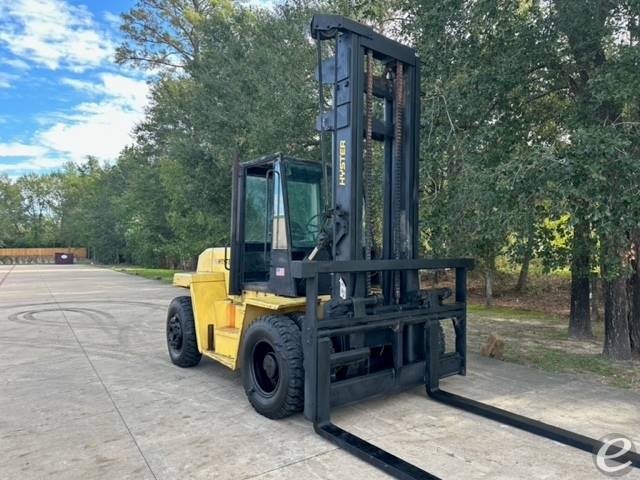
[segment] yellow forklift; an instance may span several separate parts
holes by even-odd
[[[182,368],[196,366],[203,355],[240,371],[247,398],[258,413],[275,420],[302,411],[320,435],[399,479],[432,479],[437,477],[331,424],[330,408],[378,395],[385,395],[423,385],[431,399],[591,452],[601,449],[601,442],[439,389],[442,377],[466,374],[466,277],[474,262],[468,259],[419,259],[418,220],[420,61],[414,50],[344,17],[318,14],[311,22],[311,35],[317,41],[319,97],[320,162],[309,162],[277,154],[242,163],[234,158],[232,176],[231,246],[207,249],[200,255],[196,273],[175,275],[174,284],[189,289],[189,294],[172,300],[167,317],[167,341],[171,361]],[[454,288],[422,289],[420,270],[444,270],[455,272]],[[373,239],[373,190],[382,190],[381,239]],[[618,460],[640,467],[640,456],[611,445],[608,454],[620,453]],[[382,179],[374,186],[373,171],[374,143],[380,142]],[[442,322],[450,322],[455,339],[445,343]],[[331,151],[331,166],[327,165],[326,152]],[[330,132],[331,143],[324,142]]]

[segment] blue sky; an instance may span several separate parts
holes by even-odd
[[[119,42],[119,14],[128,10],[135,4],[135,0],[83,1],[59,0],[0,0],[0,173],[15,177],[29,172],[42,173],[54,170],[69,161],[81,162],[90,154],[104,161],[112,161],[123,147],[132,142],[131,129],[143,118],[149,90],[144,73],[128,67],[120,67],[113,62],[114,52]],[[270,4],[270,0],[249,0],[256,5]]]
[[[122,147],[131,141],[130,130],[143,116],[148,94],[148,85],[142,72],[116,66],[113,61],[114,50],[119,41],[118,14],[133,6],[133,0],[71,2],[63,0],[0,0],[0,172],[13,177],[29,172],[43,173],[59,167],[67,161],[81,162],[88,155],[94,155],[105,161],[114,159]]]

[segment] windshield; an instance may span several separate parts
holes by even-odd
[[[315,247],[318,233],[320,228],[322,204],[321,195],[322,170],[320,165],[297,163],[290,161],[287,164],[287,191],[290,214],[290,223],[291,239],[293,248],[306,249]]]

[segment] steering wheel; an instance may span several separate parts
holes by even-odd
[[[305,229],[307,232],[315,237],[320,232],[321,228],[320,223],[315,221],[320,218],[322,214],[323,213],[318,213],[314,215],[306,222]]]
[[[298,223],[294,221],[290,221],[290,226],[291,236],[297,240],[304,240],[306,236],[306,229],[304,228]]]

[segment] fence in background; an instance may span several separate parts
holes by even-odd
[[[56,247],[52,248],[0,248],[0,264],[51,264],[55,263],[56,254],[72,255],[76,260],[82,260],[87,258],[87,249],[83,247],[77,248],[71,248]]]

